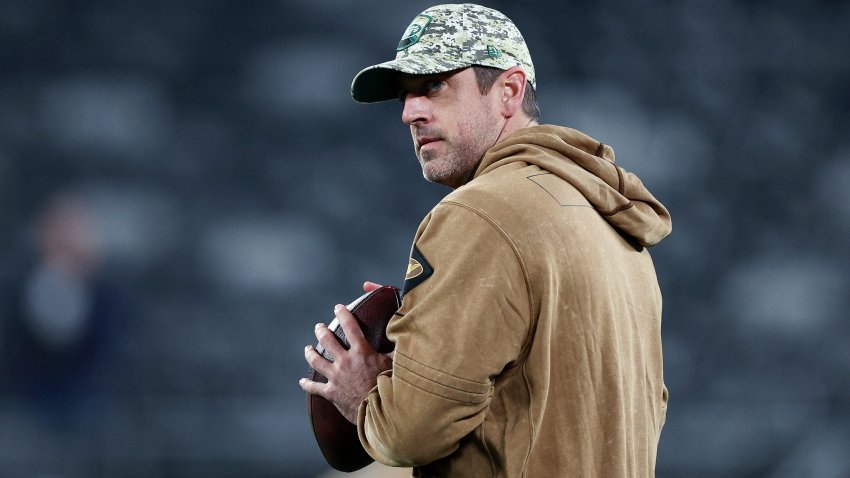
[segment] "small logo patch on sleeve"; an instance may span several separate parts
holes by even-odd
[[[433,274],[433,269],[416,246],[414,243],[407,269],[402,295],[404,295],[411,290],[423,282]]]
[[[420,263],[416,259],[410,258],[405,278],[405,280],[409,280],[419,276],[423,273],[424,269]]]

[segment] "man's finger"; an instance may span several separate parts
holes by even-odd
[[[338,304],[335,308],[335,315],[341,326],[349,343],[352,348],[361,348],[364,346],[369,346],[356,319],[347,308]]]
[[[345,353],[345,349],[339,342],[337,338],[324,323],[318,323],[315,327],[315,334],[320,345],[334,358],[340,357]]]
[[[364,292],[371,292],[382,287],[382,285],[373,282],[368,281],[364,282],[363,287]]]
[[[328,399],[327,392],[328,384],[313,381],[306,378],[301,378],[299,381],[299,386],[306,392],[311,394],[320,396],[324,398]]]
[[[312,369],[327,377],[331,375],[333,371],[333,367],[332,363],[319,354],[317,350],[312,346],[307,346],[305,350],[305,359]]]

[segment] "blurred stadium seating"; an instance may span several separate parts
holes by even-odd
[[[423,182],[397,102],[369,107],[353,103],[347,88],[359,68],[389,58],[408,20],[431,3],[365,1],[118,1],[2,0],[0,12],[0,306],[0,477],[316,477],[327,471],[309,428],[297,379],[306,373],[302,346],[313,342],[312,323],[330,318],[332,305],[357,296],[361,281],[401,282],[411,239],[420,219],[448,190]],[[615,147],[618,164],[636,173],[672,211],[674,234],[652,251],[664,294],[665,367],[671,402],[659,452],[658,477],[850,477],[850,171],[850,4],[838,1],[572,1],[486,2],[511,16],[527,37],[538,72],[542,121],[574,126]],[[34,362],[12,351],[21,348],[20,324],[35,324],[24,306],[39,262],[38,221],[50,203],[64,197],[82,198],[96,220],[97,280],[107,286],[109,333],[69,336]],[[68,386],[32,388],[21,383],[39,367],[60,374]],[[56,286],[76,305],[97,295],[73,281]],[[44,313],[51,331],[83,316],[65,308]]]

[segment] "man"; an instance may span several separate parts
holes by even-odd
[[[335,313],[353,344],[349,352],[337,345],[324,325],[318,323],[315,335],[336,359],[330,364],[309,347],[304,354],[310,365],[329,378],[327,385],[302,380],[302,389],[333,401],[347,418],[357,424],[363,446],[377,461],[394,466],[414,466],[414,476],[585,477],[653,477],[658,440],[666,411],[667,392],[663,382],[660,328],[661,296],[647,247],[660,242],[671,230],[669,214],[635,177],[615,165],[613,149],[575,130],[537,123],[535,70],[523,38],[512,22],[499,12],[474,4],[433,6],[415,18],[401,39],[396,59],[360,71],[351,87],[355,101],[372,102],[398,98],[403,102],[402,120],[409,126],[425,178],[455,188],[426,217],[416,232],[400,310],[389,324],[388,335],[396,344],[393,361],[372,351],[357,333],[353,317],[340,305]]]

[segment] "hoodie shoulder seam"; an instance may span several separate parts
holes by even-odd
[[[564,207],[584,207],[592,209],[594,208],[589,204],[564,204],[549,190],[533,178],[540,176],[553,175],[553,173],[549,172],[545,172],[543,173],[535,174],[527,176],[526,175],[526,179],[530,181],[536,185],[550,196],[559,206]]]

